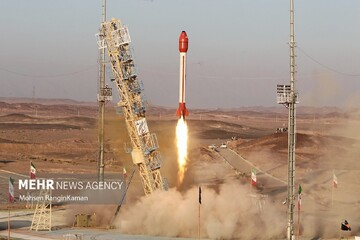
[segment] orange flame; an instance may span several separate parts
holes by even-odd
[[[182,116],[178,121],[176,128],[176,137],[178,156],[178,172],[177,185],[179,186],[182,184],[187,165],[187,155],[188,135],[188,129],[187,124],[184,118]]]

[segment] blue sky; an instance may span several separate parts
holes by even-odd
[[[186,29],[189,39],[187,86],[187,104],[189,108],[207,108],[253,106],[257,105],[276,106],[275,90],[277,83],[289,83],[289,0],[107,0],[108,20],[112,17],[120,18],[129,28],[136,57],[136,64],[139,77],[144,83],[146,99],[151,103],[159,105],[176,107],[178,99],[179,63],[178,38],[181,31]],[[101,18],[101,0],[1,0],[0,5],[0,25],[2,33],[0,43],[0,97],[32,97],[33,87],[36,86],[36,96],[44,98],[67,98],[95,102],[98,82],[97,65],[98,52],[94,34],[98,31]],[[296,39],[297,87],[302,105],[321,106],[327,105],[348,106],[359,106],[360,94],[360,0],[295,0],[295,27]],[[109,69],[108,79],[112,77]]]

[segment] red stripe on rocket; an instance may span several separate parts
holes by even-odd
[[[187,35],[185,31],[182,31],[179,38],[179,42],[180,60],[180,74],[179,95],[179,106],[176,112],[176,114],[179,118],[181,117],[185,118],[186,115],[187,117],[189,113],[185,105],[185,92],[186,72],[186,55],[188,48],[188,39]]]

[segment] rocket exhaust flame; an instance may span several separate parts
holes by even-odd
[[[182,184],[187,166],[187,156],[188,136],[188,129],[187,124],[184,118],[180,117],[177,124],[176,129],[176,139],[178,155],[178,173],[177,184],[178,188]]]

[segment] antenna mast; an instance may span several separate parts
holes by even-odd
[[[277,103],[282,104],[289,109],[288,130],[288,185],[287,187],[288,191],[287,200],[288,208],[287,212],[288,216],[287,233],[287,240],[295,240],[294,229],[294,215],[295,178],[295,153],[296,131],[296,105],[298,102],[298,95],[295,90],[295,47],[294,20],[294,0],[290,0],[290,40],[289,44],[290,48],[290,85],[277,85]]]
[[[98,157],[98,181],[103,183],[104,179],[104,165],[105,167],[104,160],[104,126],[105,104],[105,100],[104,91],[106,86],[105,85],[105,49],[100,49],[99,70],[99,83],[98,104],[99,102],[98,109],[98,140],[99,144]],[[106,0],[102,0],[102,23],[106,22]]]
[[[288,105],[289,111],[289,120],[288,143],[288,215],[287,238],[289,240],[295,240],[294,229],[294,211],[295,175],[295,151],[296,129],[296,111],[297,95],[295,92],[295,45],[294,22],[294,0],[290,0],[290,56],[290,100]]]

